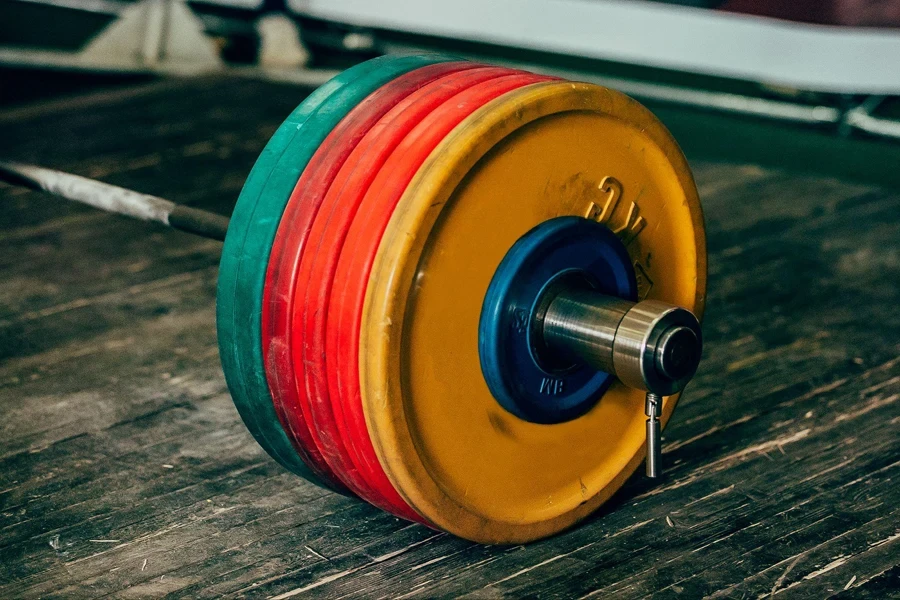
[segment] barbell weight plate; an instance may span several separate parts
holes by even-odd
[[[306,164],[320,143],[348,111],[383,84],[410,70],[451,59],[438,56],[408,56],[404,57],[381,57],[356,66],[340,74],[313,92],[281,125],[267,144],[250,173],[236,204],[223,247],[217,290],[217,332],[221,359],[227,383],[238,411],[251,433],[261,446],[284,467],[313,482],[322,483],[322,474],[315,474],[294,447],[278,420],[266,382],[261,343],[261,308],[266,267],[272,242],[286,202]],[[333,480],[325,484],[341,489]]]
[[[544,221],[518,240],[506,254],[494,274],[483,303],[479,324],[479,356],[484,377],[493,396],[509,412],[528,421],[549,424],[571,420],[589,411],[615,379],[613,375],[567,357],[550,357],[534,329],[532,317],[543,298],[567,286],[588,285],[604,294],[635,302],[637,294],[636,276],[627,249],[618,237],[608,227],[580,217],[568,216]],[[547,385],[552,385],[552,394],[548,394]]]
[[[690,169],[672,137],[647,109],[620,93],[587,83],[553,82],[530,85],[509,93],[475,111],[431,152],[402,196],[382,238],[371,272],[360,331],[360,391],[373,445],[389,479],[407,502],[429,522],[458,536],[485,543],[524,542],[556,533],[588,515],[615,492],[643,460],[645,439],[644,393],[615,382],[589,412],[569,422],[545,425],[528,422],[509,413],[492,397],[481,372],[478,349],[479,316],[488,286],[502,258],[521,236],[544,221],[570,214],[604,222],[624,240],[636,270],[639,298],[655,298],[683,306],[700,316],[705,302],[706,258],[702,215]],[[678,397],[672,395],[663,402],[662,422],[669,419]]]
[[[402,129],[393,125],[387,117],[383,121],[383,132],[371,129],[372,145],[382,144],[380,155],[370,160],[377,153],[358,147],[361,164],[346,163],[345,169],[354,169],[354,173],[367,173],[366,185],[357,187],[352,198],[335,196],[335,206],[341,206],[340,230],[347,236],[336,262],[326,265],[332,273],[333,286],[330,295],[322,298],[328,308],[319,312],[327,315],[327,326],[320,320],[318,334],[313,336],[322,349],[307,356],[311,361],[315,356],[338,357],[322,372],[327,378],[332,404],[338,407],[338,420],[342,438],[352,440],[367,471],[387,480],[369,439],[369,434],[359,397],[358,362],[359,317],[368,281],[367,270],[394,206],[424,157],[407,151],[418,142],[425,140],[433,146],[446,135],[467,115],[489,101],[513,89],[548,78],[527,73],[486,68],[478,82],[473,71],[463,74],[454,81],[451,76],[433,84],[434,90],[423,89],[418,98],[410,97],[410,105],[405,115],[408,126]],[[343,213],[346,204],[359,204],[359,212]],[[330,278],[322,275],[313,280],[326,281]]]
[[[279,418],[291,437],[321,462],[321,469],[334,474],[350,489],[367,500],[375,497],[368,485],[359,478],[353,465],[344,459],[342,440],[330,434],[335,428],[327,417],[331,407],[319,408],[317,419],[313,406],[328,402],[327,396],[297,377],[292,357],[296,337],[304,344],[309,343],[306,337],[295,335],[292,320],[300,306],[295,300],[304,288],[297,281],[301,258],[307,248],[316,253],[329,252],[330,244],[323,245],[321,235],[310,239],[310,231],[326,193],[347,159],[370,129],[387,113],[412,93],[446,75],[469,71],[478,67],[476,63],[457,61],[429,65],[406,73],[380,87],[349,112],[317,149],[297,183],[285,208],[271,251],[266,276],[262,318],[262,344],[268,382]],[[411,518],[415,515],[405,506],[406,515]]]
[[[348,486],[372,503],[400,516],[419,519],[396,492],[385,476],[372,449],[365,429],[360,436],[346,425],[346,411],[340,397],[329,393],[328,372],[345,359],[344,353],[331,355],[326,352],[327,319],[334,271],[349,226],[364,195],[386,159],[407,134],[432,112],[465,90],[482,83],[514,74],[513,70],[496,67],[484,67],[450,74],[422,87],[403,100],[372,127],[347,159],[325,196],[309,235],[307,250],[302,256],[293,291],[296,297],[291,334],[294,338],[294,366],[300,385],[301,393],[313,414],[319,438],[325,447],[333,449],[333,454],[325,454],[341,464],[339,468],[353,477]]]

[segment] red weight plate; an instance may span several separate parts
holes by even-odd
[[[479,67],[476,63],[456,61],[429,65],[403,74],[375,91],[350,111],[326,138],[311,159],[294,188],[284,212],[273,244],[267,269],[262,308],[262,346],[267,379],[277,416],[297,451],[318,476],[332,483],[346,479],[340,473],[336,473],[324,458],[310,422],[310,415],[300,404],[297,392],[298,387],[291,358],[292,344],[290,329],[295,276],[310,228],[326,191],[349,154],[373,124],[404,98],[421,87],[445,75]]]
[[[312,226],[295,284],[295,291],[300,297],[295,303],[292,333],[302,344],[295,341],[294,366],[297,375],[305,384],[319,438],[325,447],[335,450],[344,472],[349,473],[348,486],[372,504],[408,519],[421,520],[402,499],[387,478],[376,457],[366,430],[345,427],[344,408],[338,398],[329,395],[328,374],[348,358],[342,353],[328,356],[326,352],[327,318],[333,275],[345,236],[360,203],[379,169],[406,135],[433,111],[464,90],[485,82],[515,73],[510,69],[486,67],[444,76],[410,95],[372,126],[344,163],[328,190]],[[327,461],[332,454],[323,452]],[[347,469],[347,463],[352,463],[353,470]]]
[[[372,263],[383,233],[398,201],[412,178],[430,152],[453,128],[479,107],[511,90],[551,78],[520,72],[515,72],[470,87],[448,99],[419,122],[396,146],[378,170],[369,175],[372,181],[349,227],[332,280],[333,289],[327,309],[327,335],[325,347],[327,355],[342,357],[328,372],[328,382],[332,403],[343,408],[339,421],[345,438],[354,440],[355,448],[367,471],[388,482],[369,438],[359,390],[359,332],[362,309]]]

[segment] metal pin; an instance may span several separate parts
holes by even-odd
[[[646,422],[646,442],[647,446],[646,469],[646,475],[651,478],[656,478],[660,476],[661,472],[661,430],[659,418],[662,398],[656,394],[648,392],[646,395],[645,406],[645,413],[648,418]]]
[[[645,300],[637,303],[605,295],[594,290],[572,288],[557,293],[540,317],[545,348],[556,355],[583,362],[597,369],[614,375],[627,386],[647,392],[645,398],[647,459],[646,470],[647,477],[656,478],[661,475],[661,424],[659,420],[663,395],[669,396],[681,391],[695,373],[702,353],[702,334],[698,319],[687,309],[654,300]]]

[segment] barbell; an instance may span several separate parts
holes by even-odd
[[[3,180],[224,241],[217,290],[217,333],[223,372],[238,412],[257,442],[284,467],[317,484],[361,498],[400,517],[483,543],[525,542],[557,533],[590,514],[617,490],[645,458],[648,476],[660,475],[660,433],[699,363],[703,341],[698,321],[705,303],[706,255],[702,213],[690,169],[671,135],[649,111],[625,95],[603,87],[434,55],[373,58],[342,73],[309,95],[275,132],[249,174],[230,219],[75,175],[27,165],[0,162]]]

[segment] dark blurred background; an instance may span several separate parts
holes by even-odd
[[[324,81],[334,71],[379,54],[431,50],[515,65],[609,85],[642,100],[669,126],[690,157],[754,162],[893,185],[900,184],[895,164],[900,125],[900,0],[671,0],[647,1],[596,0],[411,3],[395,0],[0,0],[0,107],[12,107],[91,91],[140,85],[163,78],[220,75],[275,79],[309,87]]]

